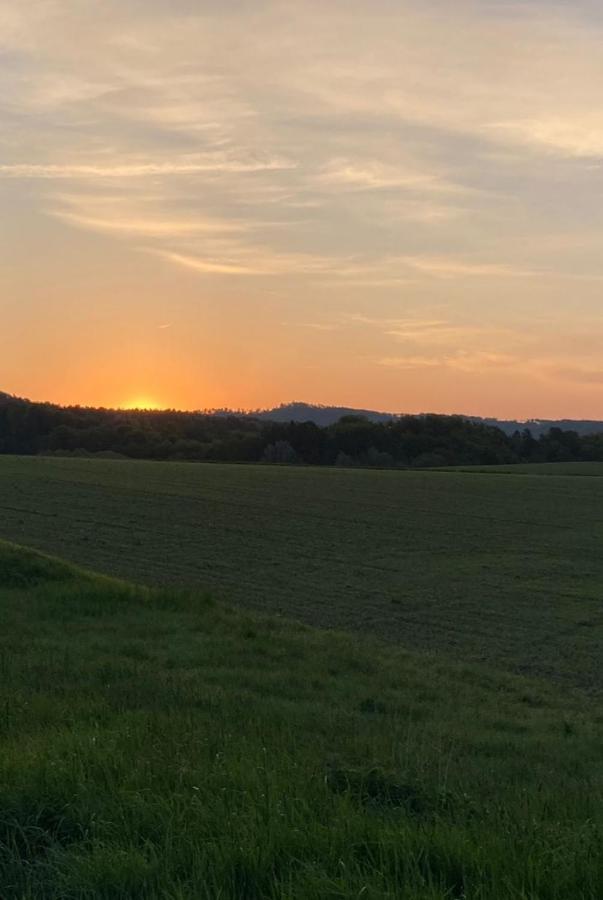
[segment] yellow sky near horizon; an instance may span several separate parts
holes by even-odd
[[[292,399],[403,412],[438,411],[515,418],[603,418],[603,207],[599,199],[603,189],[603,9],[590,0],[570,4],[545,0],[336,0],[231,0],[106,0],[31,0],[26,5],[0,0],[0,389],[39,400],[109,406],[140,404],[182,408],[269,407]]]

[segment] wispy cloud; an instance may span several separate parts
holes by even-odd
[[[292,360],[301,359],[303,342],[324,330],[347,385],[349,358],[366,340],[377,392],[410,366],[447,389],[460,371],[479,389],[480,372],[596,390],[603,322],[596,320],[602,279],[603,115],[599,111],[603,77],[603,21],[587,3],[378,0],[370,4],[349,0],[303,0],[292,18],[279,0],[254,3],[109,1],[103,4],[49,0],[0,2],[0,187],[3,222],[3,275],[33,298],[44,295],[54,262],[39,255],[40,243],[67,248],[87,246],[60,270],[65,305],[81,294],[81,267],[94,260],[119,283],[140,277],[139,293],[157,306],[152,322],[172,319],[159,296],[182,297],[183,315],[198,325],[202,317],[200,297],[219,297],[224,309],[223,332],[257,329],[266,359],[277,359],[273,334],[287,316]],[[40,272],[24,278],[23,258],[38,253]],[[154,262],[162,269],[161,286],[146,282]],[[576,320],[594,323],[577,335]],[[136,276],[124,268],[130,251]]]
[[[520,144],[549,154],[578,159],[595,160],[603,158],[603,116],[597,113],[571,114],[565,117],[552,115],[548,117],[538,117],[522,120],[511,120],[487,123],[486,129],[494,140]]]
[[[532,271],[506,264],[496,263],[466,261],[459,259],[432,257],[404,257],[403,262],[414,270],[440,278],[476,277],[489,278],[509,277],[518,278],[531,277],[537,274]]]
[[[152,162],[125,164],[103,165],[77,164],[0,164],[0,177],[32,179],[126,179],[163,176],[194,175],[212,173],[238,173],[283,170],[295,168],[295,164],[289,161],[276,159],[263,161],[257,160],[242,161],[223,159],[209,159],[199,162]]]
[[[295,327],[304,328],[319,332],[332,332],[338,329],[337,325],[333,323],[307,322],[300,322],[296,323],[285,323],[288,324],[294,324]]]
[[[572,382],[576,384],[597,386],[603,384],[603,369],[568,365],[562,358],[521,356],[516,354],[459,351],[459,352],[434,356],[420,355],[404,355],[382,358],[377,361],[380,366],[405,371],[426,369],[439,370],[447,370],[468,374],[487,374],[494,371],[508,372],[528,378],[536,378],[546,382]]]
[[[200,221],[196,220],[186,221],[181,220],[144,218],[134,219],[119,216],[102,218],[84,215],[64,210],[48,210],[50,215],[71,225],[89,230],[136,236],[150,236],[170,238],[201,234],[208,234],[212,235],[237,232],[244,230],[244,225],[237,226],[237,223],[214,220]]]
[[[149,248],[147,252],[151,252],[172,263],[206,274],[245,275],[250,276],[295,274],[300,275],[322,273],[329,267],[329,261],[319,256],[315,257],[307,254],[280,254],[268,248],[254,248],[243,246],[224,247],[225,255],[228,249],[239,255],[229,259],[226,255],[220,258],[212,258]]]
[[[469,352],[461,351],[453,354],[437,356],[411,355],[406,356],[385,357],[379,360],[379,364],[386,367],[407,370],[427,368],[432,369],[447,369],[467,373],[476,373],[485,371],[489,369],[506,369],[517,366],[520,361],[517,357],[509,354],[481,352]]]
[[[325,185],[332,185],[338,188],[361,190],[401,189],[423,193],[428,192],[459,193],[467,190],[461,186],[450,183],[438,174],[416,170],[411,167],[397,166],[378,160],[356,160],[344,158],[338,158],[328,162],[318,176],[318,181]]]
[[[256,275],[267,274],[271,270],[266,270],[259,267],[246,266],[239,263],[231,263],[195,257],[173,252],[157,250],[151,250],[149,251],[170,262],[183,267],[191,269],[204,274],[241,275]]]

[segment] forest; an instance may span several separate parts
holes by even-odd
[[[454,465],[484,465],[544,462],[603,461],[603,433],[583,434],[555,427],[536,437],[526,428],[509,435],[494,426],[470,421],[464,417],[432,414],[399,416],[383,422],[374,422],[360,415],[346,415],[326,428],[311,422],[275,422],[240,413],[130,410],[118,410],[37,403],[4,394],[0,396],[0,454],[98,456],[144,459],[383,467],[436,467]]]

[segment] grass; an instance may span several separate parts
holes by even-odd
[[[460,466],[443,468],[437,471],[453,471],[473,473],[541,476],[545,475],[560,476],[603,476],[603,462],[572,462],[554,463],[549,462],[545,463],[537,463],[506,465],[476,466]]]
[[[204,594],[130,586],[6,544],[0,544],[0,895],[3,900],[160,900],[211,900],[381,898],[417,900],[595,900],[603,895],[602,710],[598,701],[570,689],[428,654],[416,654],[371,638],[325,631],[221,605]]]
[[[603,634],[602,478],[428,471],[376,471],[121,461],[0,457],[0,537],[26,544],[102,572],[147,583],[209,589],[219,599],[316,625],[377,635],[403,646],[555,680],[596,693],[603,688],[600,651]]]

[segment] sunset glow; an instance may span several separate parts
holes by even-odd
[[[165,404],[160,403],[147,397],[138,397],[127,401],[124,403],[120,404],[118,408],[126,410],[144,410],[146,411],[157,410],[165,408]]]
[[[0,223],[0,389],[34,399],[107,406],[266,407],[293,399],[410,412],[429,410],[510,417],[603,417],[603,204],[603,117],[601,113],[603,16],[594,0],[563,4],[548,0],[395,0],[220,2],[109,0],[99,5],[70,0],[0,1]]]

